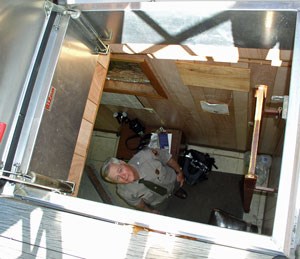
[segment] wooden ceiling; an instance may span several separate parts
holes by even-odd
[[[271,96],[277,96],[288,95],[290,78],[291,56],[291,51],[281,51],[271,59],[269,50],[261,49],[215,48],[198,46],[198,52],[186,46],[157,46],[139,47],[139,51],[135,51],[133,46],[127,47],[121,44],[111,45],[111,60],[122,62],[132,62],[140,65],[142,71],[148,78],[150,82],[142,83],[130,82],[130,78],[124,82],[120,80],[107,80],[103,91],[137,96],[144,109],[135,109],[127,107],[125,102],[120,106],[105,104],[100,106],[94,129],[115,132],[119,131],[119,125],[113,116],[113,112],[126,111],[131,119],[138,118],[146,125],[166,128],[179,129],[183,131],[187,143],[191,144],[238,151],[249,151],[252,135],[252,127],[255,104],[254,90],[257,85],[263,84],[268,86],[267,96],[265,102],[265,107],[276,111],[283,104],[271,102]],[[259,153],[274,154],[284,133],[285,120],[265,114],[263,118],[259,148]],[[222,114],[218,107],[228,107],[228,113]],[[212,108],[213,113],[202,109],[205,105]]]

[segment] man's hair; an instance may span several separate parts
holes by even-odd
[[[122,161],[114,157],[109,157],[111,158],[106,159],[101,168],[100,173],[103,179],[104,179],[111,182],[108,178],[109,171],[110,169],[110,165],[113,164],[120,164],[121,162]]]

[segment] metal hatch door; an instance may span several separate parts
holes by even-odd
[[[50,86],[48,102],[46,105],[34,148],[31,161],[29,167],[29,171],[37,172],[54,178],[66,180],[67,179],[83,114],[89,90],[97,59],[97,55],[90,54],[90,49],[82,43],[82,37],[76,30],[75,22],[71,19],[68,26],[59,57]]]
[[[43,44],[37,46],[35,42],[27,43],[39,49],[33,64],[34,70],[28,72],[30,86],[26,100],[15,99],[20,103],[21,111],[11,110],[16,117],[23,119],[11,139],[14,143],[10,148],[6,159],[2,159],[6,173],[25,176],[32,171],[44,178],[66,180],[68,175],[77,138],[92,78],[99,53],[109,49],[93,33],[93,29],[85,27],[89,24],[79,12],[56,5],[49,1],[32,1],[33,6],[39,4],[38,9],[42,18],[50,21],[40,37]],[[18,1],[13,1],[7,8],[13,8]],[[8,24],[15,17],[11,16],[8,20]],[[9,66],[9,71],[14,70],[13,66]],[[32,57],[32,53],[28,53],[28,58]],[[23,35],[27,33],[24,27]],[[22,11],[25,6],[20,6]],[[35,20],[37,24],[41,22]],[[28,16],[32,15],[29,11]]]
[[[30,94],[31,74],[34,73],[34,67],[36,63],[38,54],[42,44],[42,40],[50,17],[45,15],[43,6],[45,1],[38,1],[34,0],[28,1],[19,0],[15,1],[0,1],[0,23],[1,27],[0,34],[0,44],[1,48],[0,55],[1,64],[0,71],[0,121],[1,125],[0,150],[0,159],[2,166],[11,167],[6,163],[8,158],[10,149],[15,149],[13,141],[14,134],[19,130],[24,119],[24,109],[21,105],[28,100]]]

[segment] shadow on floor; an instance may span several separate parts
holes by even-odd
[[[183,187],[188,194],[188,198],[185,201],[176,197],[171,197],[168,207],[165,211],[164,215],[176,218],[202,223],[208,223],[212,209],[217,208],[221,209],[241,219],[243,218],[243,207],[240,189],[240,183],[243,177],[242,175],[218,172],[211,172],[208,177],[209,178],[192,186],[185,183]]]

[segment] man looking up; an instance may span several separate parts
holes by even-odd
[[[164,149],[153,149],[147,148],[140,151],[131,158],[127,164],[125,162],[116,158],[110,158],[105,161],[101,169],[101,176],[107,181],[117,184],[117,193],[130,205],[135,207],[140,210],[154,213],[158,213],[166,207],[168,199],[173,193],[178,197],[184,199],[187,197],[186,192],[181,188],[184,182],[184,176],[182,170],[176,161],[168,151]]]

